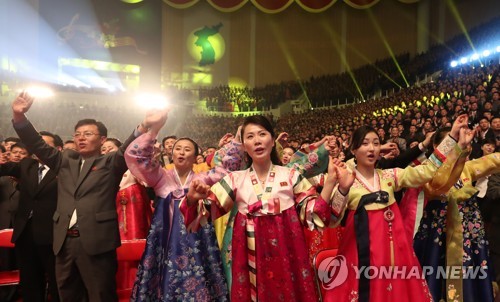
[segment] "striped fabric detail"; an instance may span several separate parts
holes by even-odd
[[[247,245],[248,261],[249,277],[250,283],[251,301],[257,302],[257,286],[256,288],[257,281],[256,272],[255,245],[255,227],[253,217],[248,216],[246,222],[246,229]]]
[[[215,200],[219,203],[220,207],[223,208],[226,213],[230,211],[232,208],[236,197],[234,192],[231,188],[229,184],[227,182],[225,178],[212,186],[210,190],[211,190],[212,194],[216,196]]]
[[[270,200],[271,195],[276,173],[274,165],[272,165],[269,170],[265,185],[265,189],[263,189],[252,166],[249,170],[252,184],[255,193],[259,201],[249,206],[246,222],[247,251],[251,297],[251,301],[256,302],[258,298],[257,295],[257,274],[255,252],[256,247],[255,238],[255,233],[254,214],[263,210],[264,208],[269,209],[268,200],[272,203],[271,208],[276,209],[275,205],[279,206],[279,200]]]

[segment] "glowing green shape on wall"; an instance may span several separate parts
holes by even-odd
[[[211,65],[220,60],[223,56],[225,52],[225,43],[223,38],[219,31],[224,24],[220,23],[211,27],[206,26],[196,29],[189,35],[187,43],[187,48],[191,56],[198,62],[199,66],[204,66]]]

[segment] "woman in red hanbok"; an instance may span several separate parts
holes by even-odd
[[[412,242],[407,238],[402,217],[393,193],[404,187],[419,187],[430,181],[450,151],[463,152],[465,147],[458,148],[456,142],[460,135],[460,128],[466,127],[467,121],[466,117],[456,122],[451,133],[435,150],[428,162],[416,167],[411,167],[382,170],[374,168],[380,152],[380,140],[377,133],[373,128],[365,126],[358,128],[353,135],[351,149],[356,159],[356,166],[354,170],[356,178],[350,189],[347,199],[342,202],[335,200],[332,206],[333,214],[340,221],[347,214],[345,227],[337,258],[330,263],[338,265],[330,268],[332,274],[337,273],[336,278],[326,278],[332,275],[319,274],[323,286],[329,289],[323,301],[409,301],[414,302],[433,301],[417,258],[413,251]],[[467,145],[461,139],[461,145]]]
[[[121,240],[126,240],[145,239],[147,235],[151,221],[152,213],[151,202],[144,186],[137,181],[130,171],[126,171],[123,176],[119,186],[119,190],[116,197],[116,205],[118,217],[120,236]],[[131,288],[134,283],[139,261],[121,261],[117,269],[117,288]],[[101,148],[101,153],[104,154],[111,152],[116,152],[121,145],[119,140],[112,138],[108,138]]]

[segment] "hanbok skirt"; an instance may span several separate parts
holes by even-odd
[[[257,298],[259,302],[295,301],[300,302],[314,302],[318,301],[314,280],[314,273],[310,261],[302,224],[294,206],[278,215],[272,215],[256,216],[249,218],[237,211],[234,207],[224,238],[223,259],[231,290],[231,301],[251,301],[251,283],[249,277],[249,257],[255,260]],[[255,257],[251,256],[248,250],[246,230],[248,219],[253,219],[255,243]]]
[[[180,199],[175,199],[171,192],[166,198],[158,200],[146,244],[146,248],[139,265],[136,279],[132,293],[131,301],[228,301],[228,289],[222,267],[220,253],[213,226],[210,222],[195,233],[188,233],[185,226],[184,219],[179,210]]]
[[[320,280],[320,286],[329,289],[323,298],[324,302],[349,301],[360,301],[359,277],[361,273],[369,279],[369,291],[368,296],[370,302],[406,301],[410,302],[432,301],[425,279],[422,275],[421,268],[405,233],[402,217],[397,204],[394,203],[386,208],[379,210],[368,210],[368,229],[365,235],[369,236],[369,261],[370,269],[359,267],[357,241],[357,236],[354,223],[355,211],[349,211],[339,248],[335,261],[330,261],[337,266],[330,268],[331,275]],[[390,230],[388,221],[384,218],[384,212],[389,208],[394,214]],[[392,251],[389,233],[392,233]],[[390,273],[391,266],[398,269],[394,270]],[[391,264],[391,254],[394,258]]]
[[[470,302],[478,301],[485,302],[493,301],[493,291],[492,287],[493,277],[492,270],[493,266],[489,259],[488,250],[488,242],[485,236],[484,223],[478,206],[477,197],[475,195],[457,206],[462,219],[463,235],[463,268],[469,273],[479,272],[475,277],[471,275],[463,280],[463,302]],[[422,217],[418,231],[415,236],[414,243],[415,252],[422,266],[432,267],[432,274],[426,276],[429,288],[435,301],[442,299],[446,300],[446,281],[442,273],[438,273],[439,267],[441,272],[446,272],[446,218],[448,201],[432,200],[427,204]]]
[[[136,183],[119,191],[116,198],[116,203],[119,225],[119,229],[121,240],[127,240],[142,239],[146,238],[151,222],[152,213],[149,196],[147,195],[145,187]],[[134,283],[138,265],[138,261],[120,261],[117,270],[116,278],[117,284],[117,288],[124,289],[131,289]]]

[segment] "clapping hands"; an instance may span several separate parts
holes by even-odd
[[[338,182],[339,187],[339,191],[345,196],[349,191],[349,190],[353,183],[355,178],[355,172],[347,170],[346,164],[335,158],[330,158],[328,170],[328,177],[327,181],[334,181]]]
[[[193,206],[197,201],[201,199],[205,199],[208,195],[209,189],[210,191],[210,186],[206,185],[206,184],[199,180],[193,180],[190,184],[188,192],[186,196],[187,200],[188,206]]]

